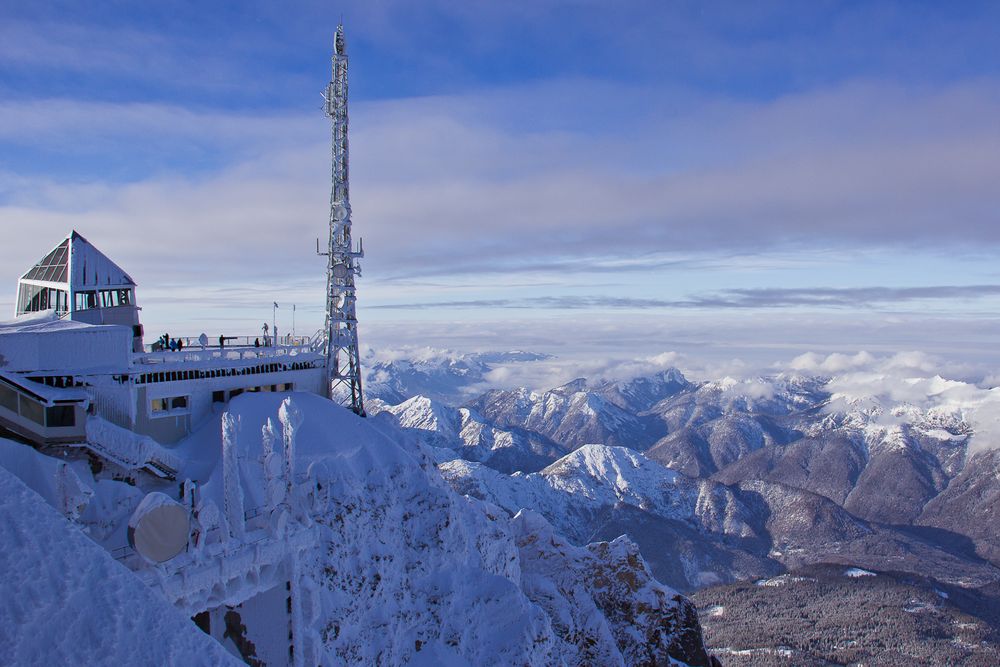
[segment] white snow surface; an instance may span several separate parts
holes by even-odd
[[[120,372],[128,367],[131,351],[132,332],[129,327],[117,325],[92,325],[57,317],[54,311],[45,311],[35,314],[27,315],[0,323],[0,369],[15,372],[48,370],[66,372]]]
[[[850,568],[844,571],[844,575],[851,578],[870,577],[877,576],[876,573],[866,570],[859,568]]]
[[[576,655],[573,664],[611,666],[664,664],[668,646],[680,643],[691,630],[683,628],[687,618],[694,613],[691,604],[672,589],[656,582],[640,556],[638,547],[625,536],[606,542],[576,548],[558,534],[542,516],[529,510],[521,510],[512,521],[521,557],[523,587],[528,596],[546,610],[552,619],[565,655]]]
[[[0,466],[0,607],[0,663],[12,665],[242,665],[163,599],[86,536],[9,471]],[[4,441],[5,446],[24,447]]]

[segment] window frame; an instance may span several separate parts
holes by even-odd
[[[147,403],[147,410],[149,417],[154,419],[179,416],[190,414],[191,410],[191,394],[184,394],[182,395],[149,397]],[[177,406],[178,401],[183,402]]]

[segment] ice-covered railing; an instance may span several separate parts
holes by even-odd
[[[99,417],[89,416],[86,423],[86,445],[97,453],[129,470],[135,470],[143,468],[150,468],[164,476],[173,476],[180,467],[180,459],[147,436],[142,436],[113,424]]]
[[[181,352],[188,352],[194,350],[225,350],[249,348],[269,349],[312,348],[315,344],[315,336],[294,336],[290,334],[286,336],[279,336],[277,341],[263,336],[221,336],[222,343],[219,338],[210,338],[206,336],[203,345],[201,336],[171,336],[170,339],[181,343]],[[159,340],[153,343],[148,343],[142,347],[146,353],[171,352],[172,350],[162,348]]]
[[[269,359],[295,357],[303,355],[313,355],[318,354],[311,345],[299,345],[301,346],[243,347],[208,347],[204,349],[198,347],[190,349],[186,347],[179,351],[161,351],[136,354],[133,358],[133,364],[163,364],[189,362],[207,362],[224,360],[239,361],[259,359]]]
[[[309,347],[313,342],[313,337],[306,336],[284,335],[278,337],[277,342],[272,338],[259,335],[254,335],[220,336],[224,341],[221,347],[228,348],[259,347]],[[171,340],[180,341],[184,350],[193,349],[202,349],[202,336],[170,336]],[[220,337],[211,337],[205,336],[205,347],[209,349],[220,347]],[[158,341],[153,343],[149,343],[144,346],[146,352],[170,351],[160,349]]]

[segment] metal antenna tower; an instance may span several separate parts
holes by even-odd
[[[364,254],[361,242],[354,250],[351,234],[351,209],[349,201],[348,118],[348,60],[342,22],[336,29],[334,53],[332,57],[332,79],[325,92],[325,112],[332,122],[332,185],[328,248],[326,253],[316,251],[328,257],[327,276],[327,302],[323,344],[326,360],[328,393],[330,398],[347,406],[360,416],[365,417],[363,401],[360,360],[357,329],[355,276],[361,276],[359,260]]]

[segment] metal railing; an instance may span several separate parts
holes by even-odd
[[[310,343],[299,345],[262,347],[250,346],[228,346],[221,348],[217,346],[184,348],[177,351],[161,351],[138,353],[134,355],[133,360],[135,364],[166,364],[183,362],[228,360],[237,361],[286,357],[317,353]]]
[[[146,353],[192,352],[190,351],[250,348],[263,349],[309,347],[312,341],[310,336],[294,336],[290,334],[279,336],[276,342],[271,336],[266,339],[261,335],[251,336],[229,336],[224,334],[221,338],[225,341],[220,344],[220,337],[208,337],[207,344],[203,349],[200,340],[200,336],[171,336],[171,340],[182,342],[181,350],[176,350],[160,347],[157,342],[144,344],[144,349]]]

